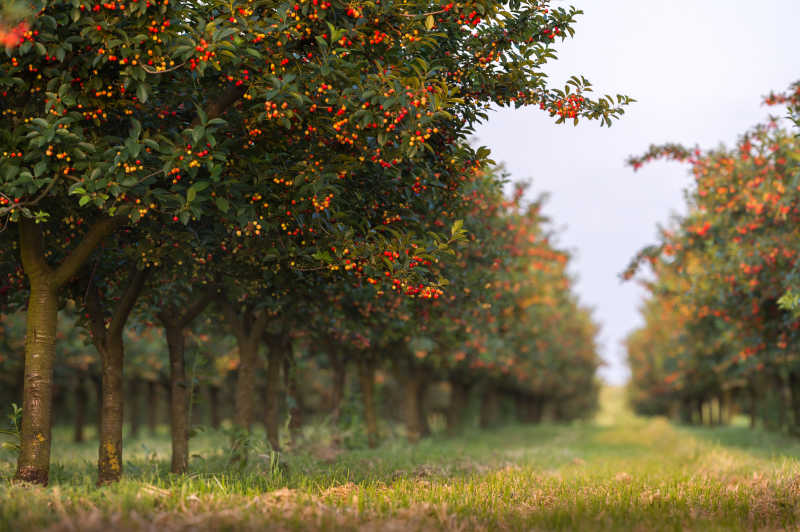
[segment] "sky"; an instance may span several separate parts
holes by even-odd
[[[657,224],[667,224],[671,214],[684,212],[683,189],[690,184],[689,168],[678,163],[657,162],[634,173],[624,162],[629,155],[643,153],[651,143],[677,142],[711,148],[723,143],[731,146],[744,131],[780,110],[761,106],[761,98],[772,90],[783,90],[800,75],[800,0],[573,0],[553,5],[574,5],[584,11],[577,24],[575,37],[558,45],[559,58],[544,69],[556,87],[573,74],[584,75],[593,83],[596,95],[625,93],[637,100],[609,130],[594,123],[556,126],[539,108],[495,110],[476,133],[476,143],[491,147],[493,160],[504,163],[514,179],[532,179],[532,195],[547,191],[552,197],[544,210],[561,230],[557,243],[575,253],[571,269],[577,280],[576,289],[583,304],[591,307],[601,327],[600,348],[606,364],[599,373],[608,383],[623,384],[629,376],[622,342],[629,332],[641,325],[638,309],[645,292],[636,282],[621,283],[618,276],[638,250],[657,241]]]

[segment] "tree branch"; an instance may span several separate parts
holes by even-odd
[[[196,299],[195,299],[180,317],[180,324],[182,328],[186,327],[200,315],[210,303],[213,297],[213,292],[210,290],[206,290]]]
[[[262,310],[256,314],[256,316],[251,328],[250,333],[250,338],[254,340],[262,336],[267,325],[268,321],[267,311]]]
[[[218,298],[218,301],[224,316],[225,320],[228,324],[237,340],[240,344],[246,341],[247,335],[245,334],[244,325],[242,321],[239,317],[232,303],[224,295]]]
[[[169,305],[160,311],[156,315],[157,319],[161,322],[164,327],[167,328],[178,327],[177,321],[175,317],[176,311],[173,305]]]
[[[23,267],[29,278],[35,278],[44,276],[48,276],[52,273],[44,258],[42,227],[33,220],[29,218],[22,218],[19,223],[20,233],[20,250]]]
[[[104,238],[111,234],[111,233],[128,218],[124,216],[116,216],[114,217],[104,218],[94,224],[89,230],[80,243],[67,257],[58,267],[53,274],[53,282],[55,287],[59,288],[75,275]]]
[[[232,85],[223,93],[219,99],[210,105],[206,112],[208,120],[220,117],[230,107],[246,93],[247,87],[243,85],[238,86]],[[193,125],[197,125],[201,122],[199,117],[193,121]]]
[[[89,280],[90,285],[87,289],[85,304],[89,319],[89,324],[93,342],[101,353],[105,348],[106,335],[105,322],[101,303],[98,288],[91,286],[92,280]]]
[[[109,336],[115,337],[121,334],[125,324],[144,286],[149,269],[140,270],[134,266],[135,270],[129,277],[128,281],[128,285],[121,299],[118,303],[113,313],[109,330]]]

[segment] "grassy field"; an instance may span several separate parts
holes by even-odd
[[[595,422],[568,425],[508,426],[493,432],[469,433],[457,439],[433,438],[412,447],[394,438],[376,450],[341,451],[331,446],[322,433],[309,435],[306,445],[279,461],[256,444],[249,464],[244,469],[227,461],[224,435],[207,432],[192,440],[193,458],[190,476],[176,477],[166,473],[168,450],[167,434],[129,444],[126,453],[126,480],[112,487],[94,488],[94,444],[57,446],[50,488],[19,487],[9,482],[14,467],[9,455],[0,455],[0,530],[204,530],[283,530],[315,528],[377,530],[477,529],[572,530],[797,529],[800,523],[800,441],[739,426],[717,429],[690,429],[673,426],[663,419],[639,419],[625,410],[620,389],[604,390],[603,408]]]

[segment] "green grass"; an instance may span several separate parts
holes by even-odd
[[[126,480],[112,487],[94,488],[94,445],[59,444],[55,449],[52,486],[45,488],[18,486],[8,481],[14,469],[8,455],[0,455],[0,530],[29,530],[49,527],[53,530],[155,530],[220,529],[227,530],[300,529],[429,530],[511,529],[534,530],[663,530],[796,529],[800,524],[800,443],[792,439],[739,426],[716,429],[691,429],[673,426],[664,419],[638,419],[625,409],[620,390],[608,389],[603,393],[603,408],[595,422],[568,425],[508,426],[492,432],[470,432],[456,439],[432,438],[412,447],[393,437],[377,450],[351,450],[335,454],[323,429],[312,427],[303,445],[277,465],[263,448],[255,447],[248,467],[239,470],[226,460],[224,434],[206,432],[192,440],[192,474],[178,477],[167,474],[168,440],[165,433],[126,446]]]

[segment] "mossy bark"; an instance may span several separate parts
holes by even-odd
[[[118,481],[122,474],[122,444],[124,400],[123,387],[123,366],[124,354],[121,336],[107,340],[106,345],[100,350],[102,369],[102,384],[100,438],[98,461],[98,484],[106,484]]]
[[[144,286],[148,271],[133,268],[120,298],[113,305],[107,325],[99,288],[90,284],[86,291],[87,295],[86,302],[93,342],[100,354],[102,371],[100,417],[100,435],[98,458],[98,485],[103,485],[119,481],[122,475],[123,465],[124,382],[123,378],[124,354],[123,331],[129,316]]]
[[[378,447],[379,437],[375,399],[375,365],[373,360],[362,357],[358,362],[358,370],[359,382],[364,409],[364,413],[368,444],[370,448]]]

